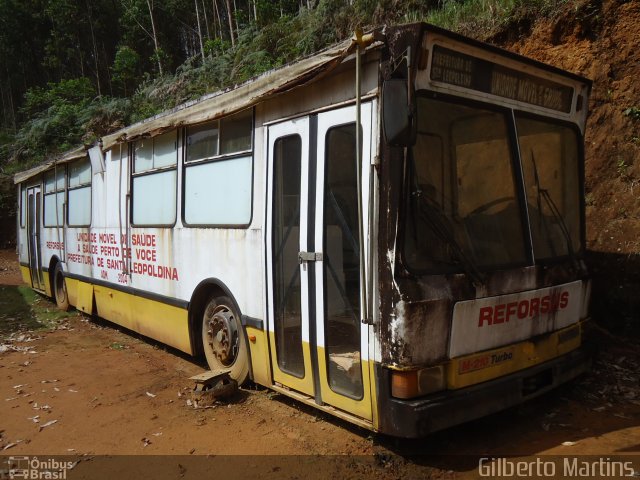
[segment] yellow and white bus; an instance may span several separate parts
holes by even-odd
[[[536,396],[582,373],[590,363],[582,335],[589,316],[590,283],[583,260],[585,245],[583,146],[590,80],[426,24],[380,28],[225,91],[218,92],[123,129],[15,176],[19,201],[18,246],[23,278],[35,289],[53,297],[61,308],[73,306],[194,355],[205,355],[211,369],[228,371],[240,382],[249,379],[366,428],[400,437],[415,437],[494,412]]]

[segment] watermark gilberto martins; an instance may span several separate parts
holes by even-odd
[[[494,478],[512,478],[517,477],[532,478],[611,478],[640,477],[640,457],[636,462],[627,458],[593,457],[538,457],[528,460],[522,460],[494,457],[483,457],[479,459],[478,466],[479,477]]]

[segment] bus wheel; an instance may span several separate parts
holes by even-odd
[[[231,369],[230,376],[241,385],[249,378],[249,359],[246,341],[239,316],[235,310],[231,299],[225,296],[214,296],[209,299],[204,310],[202,321],[202,335],[203,347],[210,370]]]
[[[57,306],[60,310],[64,311],[68,311],[70,307],[68,296],[67,292],[66,283],[60,263],[57,263],[54,272],[54,295]]]

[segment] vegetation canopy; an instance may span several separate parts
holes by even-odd
[[[81,143],[90,143],[98,137],[212,91],[239,83],[352,35],[354,28],[421,20],[479,36],[486,34],[526,7],[541,12],[548,8],[547,0],[240,0],[0,0],[0,53],[4,67],[0,73],[0,167],[5,175],[21,170]]]

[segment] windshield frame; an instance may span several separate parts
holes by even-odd
[[[527,199],[527,195],[517,130],[516,117],[532,119],[571,128],[576,135],[578,172],[579,219],[580,249],[574,252],[575,257],[581,258],[585,250],[586,226],[585,227],[584,184],[585,175],[584,160],[584,138],[577,124],[551,117],[532,113],[525,110],[511,108],[452,95],[437,93],[426,89],[416,92],[416,96],[453,104],[495,112],[504,115],[506,127],[506,138],[508,142],[511,161],[512,178],[519,215],[525,256],[522,262],[475,267],[482,273],[541,265],[550,265],[564,262],[571,257],[570,253],[563,255],[541,259],[535,257]],[[474,272],[469,272],[462,261],[449,267],[428,268],[422,269],[411,265],[406,256],[406,236],[408,232],[407,222],[410,210],[412,177],[414,168],[410,163],[414,161],[412,146],[406,152],[404,160],[401,191],[401,204],[398,220],[399,225],[397,239],[400,261],[406,271],[415,276],[435,276],[465,274],[472,278]]]

